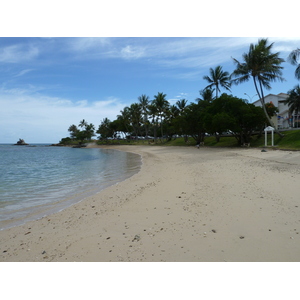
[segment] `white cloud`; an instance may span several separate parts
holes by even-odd
[[[76,104],[81,107],[86,107],[88,105],[88,101],[86,100],[78,100],[80,101],[76,101]]]
[[[19,73],[14,76],[15,77],[19,77],[24,75],[34,70],[35,69],[26,69],[19,72]]]
[[[104,37],[103,38],[99,37],[86,37],[84,38],[73,38],[67,39],[65,40],[67,44],[68,48],[69,51],[80,52],[92,51],[99,50],[104,46],[108,46],[110,43],[110,38]]]
[[[90,104],[87,100],[77,101],[77,102],[67,99],[51,97],[40,95],[33,95],[24,93],[13,93],[11,90],[7,93],[3,88],[0,92],[0,105],[2,108],[0,114],[0,143],[14,143],[20,138],[24,138],[26,142],[31,143],[43,142],[55,143],[64,137],[69,136],[68,129],[70,125],[77,124],[83,119],[90,123],[94,124],[97,129],[103,118],[107,117],[112,120],[116,118],[120,111],[124,106],[121,101],[115,98],[100,100]]]
[[[122,58],[129,59],[136,59],[141,58],[145,56],[145,49],[141,47],[131,46],[132,45],[128,45],[121,49],[120,53]]]
[[[17,63],[31,60],[35,58],[39,55],[39,49],[33,45],[27,45],[20,44],[16,45],[8,46],[0,48],[0,62],[5,63]]]

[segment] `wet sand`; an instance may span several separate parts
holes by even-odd
[[[50,261],[119,262],[124,261],[138,262],[142,261],[153,262],[257,262],[270,261],[275,262],[300,260],[300,152],[270,150],[263,152],[259,149],[227,149],[184,147],[138,146],[115,146],[111,148],[137,153],[142,156],[143,164],[140,172],[130,178],[60,212],[38,220],[29,222],[24,225],[0,231],[0,262],[8,261],[45,262]]]

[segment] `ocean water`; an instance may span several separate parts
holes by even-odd
[[[42,144],[26,146],[0,145],[0,230],[22,224],[29,220],[33,220],[61,210],[89,196],[97,193],[103,189],[126,179],[139,171],[141,164],[141,159],[139,155],[131,153],[113,150],[94,148],[84,148],[52,147]]]

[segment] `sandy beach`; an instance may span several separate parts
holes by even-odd
[[[268,150],[264,152],[259,149],[227,149],[183,147],[141,146],[112,146],[113,149],[133,152],[141,155],[143,163],[140,172],[126,180],[108,188],[60,212],[20,226],[0,231],[0,261],[23,262],[62,262],[66,261],[101,262],[268,262],[277,262],[300,261],[300,152]]]

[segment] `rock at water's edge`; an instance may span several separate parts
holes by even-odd
[[[26,143],[25,143],[24,139],[19,139],[19,141],[15,144],[13,145],[30,145]]]

